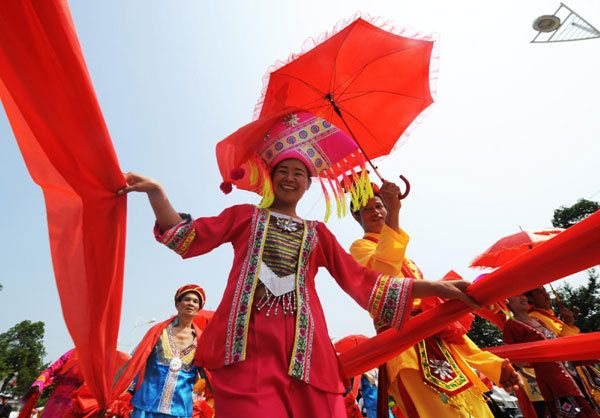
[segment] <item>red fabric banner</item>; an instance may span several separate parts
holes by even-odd
[[[547,340],[516,344],[512,344],[486,348],[486,350],[504,358],[508,358],[514,363],[524,362],[525,363],[543,362],[564,361],[583,361],[600,359],[600,332],[587,333]]]
[[[67,3],[63,0],[2,0],[0,4],[0,96],[31,177],[42,188],[45,199],[54,272],[66,324],[79,354],[81,369],[93,395],[101,405],[106,405],[110,397],[116,357],[116,347],[121,308],[126,224],[126,198],[115,196],[115,191],[125,184],[84,60]]]
[[[600,210],[587,218],[521,256],[514,259],[470,286],[467,292],[483,306],[489,305],[504,299],[596,265],[600,263]],[[410,319],[400,332],[390,329],[339,355],[345,376],[355,376],[373,368],[387,361],[423,339],[436,333],[448,323],[454,321],[469,312],[469,308],[461,302],[452,300]]]

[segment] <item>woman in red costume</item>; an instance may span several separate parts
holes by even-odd
[[[379,274],[361,267],[341,247],[323,223],[299,219],[295,207],[320,170],[330,162],[328,150],[338,150],[352,141],[344,133],[317,116],[301,112],[283,117],[275,123],[253,154],[258,155],[270,174],[261,205],[236,205],[213,217],[192,219],[189,215],[181,215],[172,208],[162,187],[152,179],[132,173],[126,175],[128,186],[119,193],[134,191],[146,192],[157,218],[156,239],[186,258],[202,255],[225,243],[231,243],[234,250],[233,264],[221,303],[199,341],[196,353],[196,364],[211,370],[216,417],[315,417],[345,417],[344,394],[337,358],[329,337],[321,304],[315,288],[315,276],[319,267],[325,267],[345,292],[374,317],[399,330],[410,311],[411,298],[433,296],[459,299],[476,308],[476,304],[462,292],[469,282],[436,282],[416,281]]]
[[[78,357],[75,349],[71,349],[64,354],[47,369],[42,372],[23,397],[22,404],[26,403],[31,396],[42,393],[44,389],[54,385],[51,395],[46,403],[43,416],[49,418],[58,418],[63,416],[71,407],[72,401],[71,397],[73,392],[83,384],[83,377],[79,365]]]
[[[546,363],[532,363],[535,372],[539,388],[547,405],[546,416],[555,417],[600,418],[600,414],[595,407],[586,388],[577,373],[574,366],[569,362],[550,362]],[[538,341],[558,337],[538,319],[528,315],[529,307],[528,300],[525,295],[518,295],[509,298],[508,308],[514,313],[514,318],[507,321],[503,330],[503,339],[505,343],[509,344]]]

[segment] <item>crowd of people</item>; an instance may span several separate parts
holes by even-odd
[[[458,299],[475,311],[483,308],[464,292],[471,283],[454,277],[449,280],[426,280],[417,265],[405,255],[410,237],[400,228],[399,186],[385,180],[380,188],[362,184],[361,198],[352,199],[351,213],[364,230],[347,253],[324,223],[302,219],[296,212],[297,204],[311,184],[327,166],[327,149],[352,141],[345,133],[318,116],[301,112],[278,119],[250,158],[257,155],[267,175],[262,177],[261,205],[235,205],[215,217],[195,217],[175,211],[158,181],[135,173],[126,173],[127,186],[117,193],[145,192],[156,217],[155,236],[158,241],[185,258],[203,255],[228,242],[233,246],[234,257],[224,294],[209,324],[202,330],[193,322],[207,296],[199,285],[184,285],[175,292],[176,315],[150,329],[123,370],[132,376],[128,414],[136,418],[201,417],[346,417],[356,413],[356,408],[345,400],[353,386],[343,379],[338,359],[327,332],[322,303],[314,284],[318,268],[325,267],[341,288],[372,316],[377,332],[392,328],[401,332],[405,321],[443,300]],[[457,321],[384,364],[361,385],[363,404],[377,397],[369,388],[378,387],[381,407],[366,407],[369,418],[384,410],[386,415],[410,417],[494,417],[489,405],[490,381],[510,392],[521,390],[523,383],[516,369],[535,379],[544,401],[536,406],[540,417],[600,417],[598,384],[586,378],[594,367],[587,365],[577,367],[568,362],[515,364],[481,349],[466,336],[469,324]],[[542,287],[508,299],[512,315],[504,327],[504,340],[508,344],[554,338],[578,332],[568,309],[560,312],[564,322],[549,311],[549,297]],[[40,393],[54,381],[56,385],[43,413],[44,418],[65,416],[75,389],[84,384],[77,365],[76,350],[65,354],[36,380],[27,394]],[[143,365],[132,372],[128,365],[141,357]],[[329,141],[329,147],[319,147],[320,141]],[[590,367],[587,375],[581,367]]]

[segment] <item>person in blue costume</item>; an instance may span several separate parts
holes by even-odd
[[[378,379],[378,369],[376,368],[363,374],[361,377],[360,387],[363,398],[364,405],[367,414],[367,418],[377,418],[377,399],[378,385],[377,387]],[[392,412],[388,411],[389,418],[393,418]]]
[[[203,289],[196,285],[187,285],[178,289],[175,295],[175,304],[177,311],[177,316],[170,321],[165,321],[162,331],[153,329],[149,331],[157,333],[157,339],[153,349],[147,360],[145,368],[136,378],[130,387],[130,391],[135,391],[131,403],[134,407],[131,418],[151,418],[192,417],[193,413],[192,391],[198,375],[198,367],[193,365],[197,342],[201,332],[192,321],[204,304],[205,296]]]

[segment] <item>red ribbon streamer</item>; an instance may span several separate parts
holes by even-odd
[[[107,405],[110,397],[116,358],[116,348],[121,309],[126,222],[126,199],[117,197],[115,193],[125,182],[91,83],[66,0],[5,0],[0,2],[0,96],[31,177],[44,190],[53,266],[65,322],[79,354],[81,369],[93,395],[103,407]]]
[[[600,211],[599,211],[521,256],[506,264],[469,287],[467,293],[484,306],[523,292],[596,265],[600,263]],[[351,349],[339,356],[345,376],[356,376],[387,361],[423,339],[436,333],[448,323],[454,321],[469,312],[469,308],[461,302],[452,299],[433,309],[418,315],[408,321],[400,332],[390,329]]]
[[[512,344],[488,348],[484,349],[503,358],[508,358],[514,363],[524,362],[525,363],[543,362],[564,361],[583,361],[600,359],[600,332],[595,332],[557,338],[550,340],[546,340],[524,343]]]

